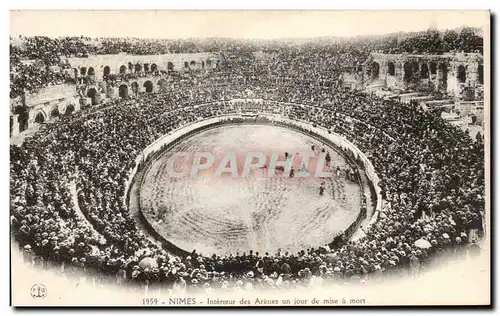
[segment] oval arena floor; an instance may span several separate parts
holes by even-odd
[[[241,253],[251,250],[261,252],[274,252],[278,250],[294,252],[330,243],[336,234],[346,229],[356,218],[360,210],[360,188],[357,182],[346,180],[343,174],[326,179],[271,177],[259,176],[259,172],[267,172],[266,167],[253,172],[247,177],[228,178],[215,176],[211,172],[194,177],[172,178],[165,167],[165,161],[175,152],[191,153],[209,150],[214,153],[258,151],[289,152],[309,151],[313,145],[318,149],[325,146],[321,142],[303,133],[276,126],[246,124],[242,125],[227,125],[207,130],[185,139],[155,160],[149,168],[145,170],[139,190],[139,206],[145,217],[159,234],[180,248],[190,252],[194,250],[205,255],[217,254],[222,255]],[[346,160],[333,149],[325,147],[331,153],[333,169],[339,166],[344,169],[348,166]],[[321,196],[319,190],[321,182],[325,183],[325,194]]]

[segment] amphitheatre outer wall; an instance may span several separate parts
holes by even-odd
[[[142,55],[117,54],[113,55],[95,55],[83,58],[79,57],[65,58],[71,68],[63,70],[69,77],[78,81],[84,78],[90,78],[93,83],[81,84],[60,84],[42,88],[35,93],[26,93],[24,100],[20,97],[10,100],[11,137],[16,136],[23,131],[54,119],[61,115],[76,112],[86,107],[100,105],[111,99],[132,97],[141,92],[156,93],[168,88],[168,72],[173,71],[183,72],[208,70],[216,68],[220,60],[220,55],[213,53],[188,53],[184,54]],[[106,84],[104,77],[108,75],[119,75],[126,74],[134,75],[135,79],[121,80],[114,86]],[[15,109],[26,105],[28,112],[28,117],[23,120]],[[155,74],[153,70],[158,70]]]
[[[363,74],[364,85],[379,84],[392,90],[398,90],[403,91],[409,89],[416,91],[434,92],[439,91],[446,94],[458,100],[474,97],[479,98],[478,94],[483,88],[483,78],[484,74],[483,65],[483,55],[475,53],[463,53],[438,55],[392,54],[372,53],[364,65]]]
[[[138,223],[140,227],[144,227],[147,231],[146,233],[156,241],[162,244],[173,253],[179,255],[187,255],[187,251],[178,247],[167,240],[159,233],[147,219],[140,208],[138,201],[138,196],[143,175],[145,170],[152,160],[168,148],[174,145],[179,140],[200,131],[225,124],[231,124],[231,120],[255,122],[256,116],[248,116],[240,114],[232,114],[206,119],[189,124],[161,137],[151,144],[137,157],[135,166],[131,171],[126,187],[126,196],[123,197],[131,209],[135,209],[136,217],[140,222]],[[370,186],[373,190],[375,196],[376,206],[363,231],[361,233],[359,225],[366,217],[366,212],[360,212],[357,219],[344,231],[344,235],[347,239],[354,235],[364,235],[365,231],[370,229],[371,225],[375,223],[382,209],[382,203],[381,190],[378,184],[379,179],[371,162],[358,148],[342,136],[320,127],[315,127],[311,124],[270,114],[259,114],[258,117],[266,120],[271,124],[280,124],[303,131],[316,136],[316,138],[323,140],[350,154],[355,159],[361,162]],[[132,200],[136,201],[132,207]]]
[[[216,68],[219,60],[219,55],[212,53],[188,53],[184,54],[143,55],[116,54],[118,55],[97,55],[84,58],[73,57],[67,59],[72,68],[68,70],[70,75],[77,77],[86,76],[93,76],[97,81],[101,81],[104,75],[124,73],[136,73],[149,70],[152,71],[156,70],[173,71],[207,69]]]

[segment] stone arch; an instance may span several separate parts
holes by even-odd
[[[131,83],[131,89],[133,94],[136,95],[139,93],[139,86],[138,82],[135,81]]]
[[[445,87],[447,83],[447,77],[448,69],[445,63],[440,63],[438,67],[438,79]]]
[[[167,65],[167,70],[169,71],[173,71],[174,69],[174,64],[172,62],[168,62]]]
[[[202,59],[201,64],[201,68],[204,69],[205,69],[205,63]]]
[[[371,71],[371,76],[372,80],[374,80],[378,78],[380,73],[380,66],[378,62],[373,62],[371,65],[370,69]]]
[[[457,69],[457,78],[460,83],[465,83],[467,76],[466,72],[466,68],[462,65],[459,65]]]
[[[409,62],[405,62],[403,66],[404,70],[404,80],[407,81],[411,80],[411,79],[413,76],[413,68],[411,63]]]
[[[480,64],[478,67],[478,80],[480,84],[484,84],[484,69],[483,65]]]
[[[167,88],[167,82],[166,80],[162,78],[163,79],[158,80],[157,84],[158,88],[158,91],[161,92],[165,91]]]
[[[65,110],[65,115],[69,115],[73,113],[75,110],[75,108],[73,104],[71,103],[69,104],[68,104]]]
[[[429,78],[429,69],[426,63],[423,63],[420,68],[420,74],[421,78],[425,79]]]
[[[30,118],[31,117],[27,107],[17,105],[14,109],[14,114],[18,115],[17,121],[19,125],[19,132],[21,132],[27,129],[28,129],[29,122]]]
[[[128,86],[125,84],[123,84],[119,86],[119,97],[122,98],[128,98]]]
[[[143,87],[144,87],[146,92],[148,93],[152,93],[154,89],[153,83],[149,80],[144,82]]]
[[[144,70],[145,73],[149,73],[150,70],[149,63],[145,63],[143,66]]]
[[[212,61],[209,59],[206,60],[206,65],[207,67],[211,67],[212,65]]]
[[[50,116],[50,118],[55,118],[60,116],[60,114],[58,106],[57,105],[55,106],[51,109]]]
[[[390,76],[394,76],[395,74],[395,64],[393,62],[389,62],[388,65],[388,73]]]
[[[184,63],[184,68],[189,68],[189,64],[186,60]]]
[[[131,73],[134,69],[134,66],[132,62],[128,62],[128,69]]]
[[[151,65],[151,72],[153,72],[153,73],[157,71],[158,69],[158,68],[157,64],[153,63]]]
[[[105,77],[110,75],[111,70],[109,66],[105,66],[103,70],[103,76]]]
[[[99,104],[99,100],[97,90],[94,88],[89,88],[87,92],[87,97],[91,98],[91,104],[94,105]]]
[[[140,63],[136,63],[134,67],[135,67],[134,70],[135,73],[141,72],[142,70],[142,65]]]
[[[191,66],[189,67],[195,67],[196,65],[196,61],[192,60],[189,65]]]
[[[46,120],[46,116],[44,112],[43,111],[39,111],[34,115],[34,119],[35,123],[41,124],[45,122]]]
[[[430,72],[433,76],[434,75],[437,73],[437,64],[435,62],[431,62],[430,65]]]
[[[87,73],[87,75],[92,76],[96,75],[95,74],[95,71],[93,67],[89,67]]]
[[[87,74],[87,68],[85,67],[81,67],[80,69],[80,73],[83,77],[84,76]]]
[[[125,74],[127,69],[128,68],[124,65],[122,65],[121,67],[120,65],[119,74]]]
[[[412,67],[413,73],[418,73],[420,68],[419,63],[416,61],[414,61],[411,63]]]

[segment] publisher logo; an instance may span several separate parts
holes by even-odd
[[[33,298],[38,299],[45,298],[47,294],[47,290],[45,285],[41,284],[36,284],[34,285],[33,285],[30,291],[31,295]]]

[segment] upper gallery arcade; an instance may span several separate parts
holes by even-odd
[[[153,73],[176,71],[216,68],[219,59],[217,55],[210,53],[188,53],[186,54],[143,55],[129,55],[125,54],[111,55],[95,55],[85,58],[73,57],[67,59],[71,67],[69,74],[76,77],[81,76],[90,76],[94,77],[96,81],[101,81],[106,76],[113,74],[119,75],[120,74],[132,73],[136,74],[143,73]]]
[[[483,55],[475,53],[469,53],[434,55],[390,54],[372,53],[370,57],[365,63],[362,70],[363,84],[364,88],[377,87],[384,87],[392,90],[409,91],[439,92],[455,99],[477,99],[482,90],[484,83]]]
[[[63,84],[46,87],[33,94],[26,93],[23,98],[19,97],[11,100],[10,108],[11,136],[14,136],[27,129],[62,115],[77,111],[83,106],[96,105],[108,99],[132,97],[141,92],[147,92],[154,93],[167,89],[167,77],[172,71],[181,72],[197,70],[201,71],[216,68],[220,60],[219,55],[211,53],[187,53],[183,54],[145,55],[130,55],[126,54],[108,55],[93,55],[85,58],[77,57],[66,58],[69,68],[63,70],[68,77],[74,79],[75,84]],[[113,84],[108,84],[106,80],[114,75],[115,79]]]

